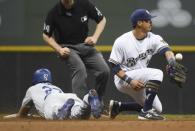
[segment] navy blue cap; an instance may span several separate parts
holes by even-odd
[[[137,26],[136,25],[139,20],[150,20],[155,17],[157,16],[152,16],[148,10],[144,9],[137,9],[132,13],[130,18],[133,26]]]

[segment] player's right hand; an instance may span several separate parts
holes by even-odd
[[[62,47],[64,48],[60,48],[60,50],[58,52],[61,57],[66,58],[68,57],[70,53],[70,49],[66,47]]]
[[[85,43],[89,45],[94,46],[97,42],[97,38],[93,36],[89,36],[85,39]]]
[[[4,116],[3,115],[3,119],[7,119],[18,118],[19,116],[19,114],[15,113],[16,114],[12,114]]]
[[[142,81],[138,80],[132,80],[130,84],[131,86],[134,90],[138,91],[144,88],[144,83]]]

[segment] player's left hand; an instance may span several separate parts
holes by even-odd
[[[90,36],[86,38],[85,41],[86,44],[94,46],[96,44],[97,40],[98,39],[93,36]]]
[[[59,55],[63,58],[67,58],[70,54],[70,49],[66,47],[62,47],[64,48],[60,48],[59,52],[58,50]]]
[[[184,84],[186,82],[187,76],[186,78],[187,69],[186,67],[179,63],[175,61],[171,63],[166,66],[166,70],[171,81],[172,82],[176,83],[180,88],[184,87],[181,85]]]
[[[142,89],[143,87],[144,89],[144,83],[142,81],[138,80],[132,80],[130,84],[132,88],[136,91],[138,91]]]

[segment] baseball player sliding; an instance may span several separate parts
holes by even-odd
[[[180,86],[186,81],[186,72],[184,66],[175,61],[174,53],[171,50],[168,44],[164,41],[162,37],[151,32],[152,27],[152,23],[151,19],[155,17],[150,14],[148,10],[144,9],[137,9],[131,14],[131,19],[133,30],[122,35],[115,40],[109,60],[112,66],[112,69],[115,74],[114,81],[117,88],[120,92],[130,95],[137,103],[129,103],[119,102],[112,100],[110,102],[110,108],[109,112],[110,118],[115,118],[118,113],[125,110],[133,110],[140,111],[137,119],[146,120],[164,120],[165,118],[159,114],[162,112],[162,105],[157,95],[163,79],[163,73],[161,70],[147,67],[152,56],[156,54],[164,55],[168,62],[167,71],[172,81],[173,81]]]
[[[56,86],[51,84],[52,82],[52,78],[51,73],[48,69],[42,68],[37,70],[36,70],[33,76],[33,81],[32,79],[33,86],[30,87],[27,91],[22,103],[22,105],[18,113],[6,116],[3,118],[23,117],[27,116],[31,108],[34,106],[38,112],[38,114],[46,119],[54,120],[75,119],[87,119],[89,118],[91,113],[95,118],[99,118],[101,114],[101,104],[98,97],[97,92],[93,89],[90,90],[88,94],[85,95],[83,100],[82,100],[75,95],[77,94],[69,93],[64,93],[60,88]]]

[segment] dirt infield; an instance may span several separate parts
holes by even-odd
[[[186,118],[184,119],[179,119],[177,120],[171,119],[163,121],[142,121],[136,120],[133,118],[128,119],[123,117],[118,117],[117,119],[111,120],[110,120],[106,118],[102,118],[98,120],[92,120],[94,119],[89,120],[85,120],[80,121],[80,120],[53,121],[49,121],[41,119],[19,119],[5,120],[1,119],[0,122],[0,131],[195,131],[195,121],[191,119],[191,120]]]

